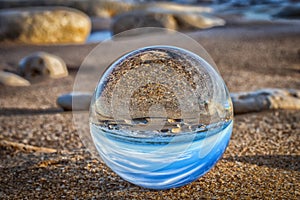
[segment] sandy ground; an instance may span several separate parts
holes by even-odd
[[[49,80],[24,88],[17,88],[0,86],[0,142],[3,140],[60,150],[55,153],[32,152],[27,149],[12,147],[0,143],[0,199],[36,198],[41,199],[47,198],[86,199],[94,198],[113,199],[197,199],[201,198],[218,199],[243,199],[247,198],[270,199],[300,199],[300,111],[287,110],[252,113],[235,116],[235,123],[231,141],[223,157],[211,171],[196,181],[183,187],[164,191],[154,191],[135,186],[121,179],[107,167],[91,157],[85,150],[72,123],[72,113],[62,111],[56,104],[56,99],[61,93],[71,92],[76,71],[84,58],[97,44],[52,46],[29,46],[4,43],[0,45],[0,58],[1,68],[9,68],[13,71],[20,58],[34,51],[41,50],[56,54],[64,58],[70,70],[70,76],[59,80]],[[283,24],[249,24],[242,26],[231,26],[189,33],[206,48],[216,62],[223,77],[230,91],[243,91],[268,87],[289,88],[300,88],[300,26]]]

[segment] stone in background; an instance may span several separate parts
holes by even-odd
[[[41,44],[74,43],[81,43],[85,42],[91,31],[91,20],[87,15],[80,11],[74,9],[62,7],[31,7],[27,8],[4,9],[0,11],[0,41],[6,40],[10,40],[24,43]]]

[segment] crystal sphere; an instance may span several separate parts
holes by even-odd
[[[124,179],[132,183],[143,187],[155,189],[167,189],[185,185],[195,180],[210,170],[223,154],[228,144],[232,130],[233,122],[233,111],[230,96],[225,84],[219,73],[206,61],[192,52],[172,46],[150,46],[133,51],[121,57],[111,64],[101,78],[95,90],[90,109],[90,129],[93,141],[103,161],[116,173]]]

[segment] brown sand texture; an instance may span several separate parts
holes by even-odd
[[[70,70],[70,76],[56,80],[49,80],[21,88],[0,86],[0,199],[300,199],[300,112],[293,110],[266,111],[258,113],[251,113],[235,116],[234,128],[229,146],[222,158],[212,170],[194,182],[180,188],[159,191],[142,188],[124,181],[107,167],[88,153],[83,146],[72,123],[72,112],[65,112],[56,105],[56,99],[60,94],[72,91],[73,84],[76,71],[83,59],[96,44],[55,46],[26,46],[7,43],[2,43],[0,47],[0,61],[2,66],[16,66],[19,59],[31,52],[41,50],[61,56],[66,62]],[[248,24],[243,26],[232,26],[188,33],[195,39],[201,43],[214,59],[228,87],[231,92],[246,91],[269,87],[276,88],[293,88],[300,89],[300,26],[285,24]]]

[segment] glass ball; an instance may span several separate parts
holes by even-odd
[[[192,52],[172,46],[150,46],[133,51],[121,57],[111,64],[101,78],[95,90],[90,109],[90,129],[93,141],[103,161],[115,172],[124,179],[132,183],[143,187],[155,189],[167,189],[185,185],[195,180],[210,170],[221,157],[227,147],[232,130],[233,122],[233,111],[230,96],[225,84],[220,75],[208,62]]]

